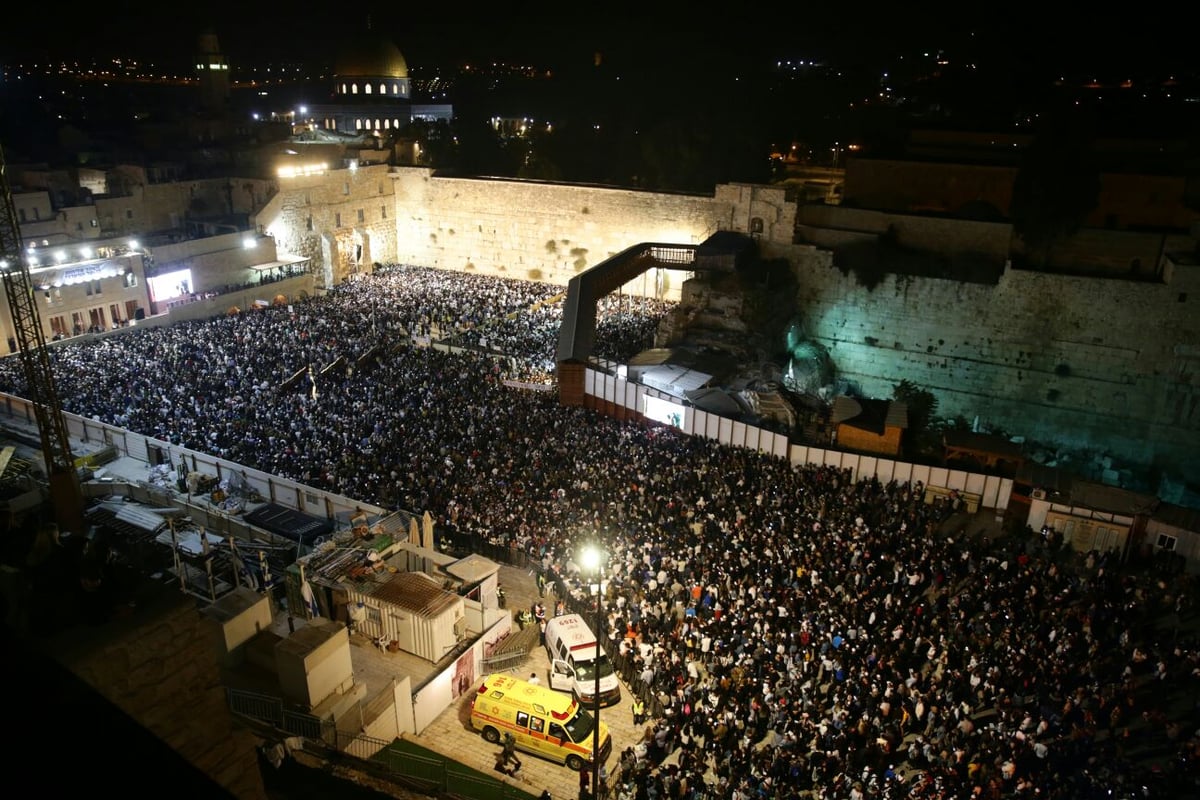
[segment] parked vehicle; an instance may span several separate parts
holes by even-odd
[[[499,672],[486,678],[471,701],[470,723],[490,743],[499,744],[505,734],[512,733],[518,749],[561,763],[576,771],[591,770],[596,719],[578,700],[544,687]],[[612,743],[607,723],[599,724],[599,758],[602,765],[612,752]]]
[[[550,618],[547,622],[545,644],[551,663],[550,688],[571,692],[580,702],[589,707],[594,704],[598,685],[601,706],[609,706],[620,702],[621,696],[620,685],[612,663],[581,615],[577,614],[567,614]]]

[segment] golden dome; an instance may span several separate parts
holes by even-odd
[[[408,78],[408,69],[406,60],[396,45],[385,37],[369,30],[362,35],[344,44],[335,62],[335,75],[339,78],[347,77],[370,78]]]

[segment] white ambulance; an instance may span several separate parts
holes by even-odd
[[[620,685],[612,664],[602,647],[598,648],[597,639],[580,614],[567,614],[550,618],[547,622],[545,641],[550,663],[550,686],[558,690],[571,692],[586,708],[594,705],[598,685],[600,706],[609,706],[621,702]]]

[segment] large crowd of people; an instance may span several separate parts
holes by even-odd
[[[620,754],[609,791],[627,800],[920,797],[1177,797],[1200,792],[1200,663],[1188,575],[1130,571],[1113,553],[1072,554],[1031,531],[992,541],[944,529],[942,507],[926,503],[922,486],[855,479],[844,470],[806,465],[560,404],[555,393],[514,389],[505,382],[551,366],[562,287],[394,265],[303,303],[130,332],[52,348],[64,409],[385,507],[430,512],[456,543],[506,548],[532,560],[577,604],[589,600],[576,558],[582,545],[601,543],[608,555],[605,586],[606,635],[631,687],[657,711],[640,746]],[[626,302],[609,308],[598,327],[597,352],[618,360],[641,348],[667,306]],[[23,378],[12,357],[0,366],[0,389],[23,395]],[[416,345],[423,337],[457,339],[467,346],[453,351]]]

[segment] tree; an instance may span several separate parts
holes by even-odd
[[[908,414],[908,427],[909,435],[913,437],[919,437],[926,432],[934,418],[937,406],[937,399],[931,392],[906,379],[893,386],[893,399],[898,402],[903,402],[907,406]]]
[[[1100,176],[1095,160],[1090,126],[1080,114],[1069,110],[1052,111],[1044,116],[1042,125],[1023,154],[1022,162],[1014,182],[1009,215],[1015,232],[1025,245],[1030,255],[1045,265],[1054,241],[1071,236],[1081,228],[1089,213],[1097,207],[1100,188]]]

